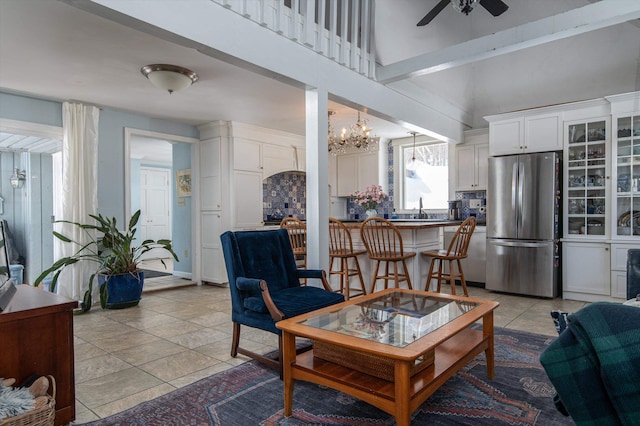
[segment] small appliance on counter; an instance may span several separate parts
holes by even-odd
[[[448,201],[449,206],[448,209],[448,216],[449,220],[461,220],[461,200],[451,200],[453,201]]]

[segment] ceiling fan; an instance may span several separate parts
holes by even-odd
[[[507,10],[509,6],[500,0],[441,0],[416,26],[424,26],[433,20],[447,5],[449,3],[458,11],[467,15],[472,11],[475,4],[479,2],[486,10],[494,16],[499,16]]]

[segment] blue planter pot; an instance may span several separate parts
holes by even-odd
[[[107,275],[98,275],[98,283],[101,290],[101,304],[104,309],[121,309],[138,305],[141,298],[144,280],[144,273],[139,271],[133,274]],[[103,285],[106,285],[106,300],[104,300],[103,293]]]

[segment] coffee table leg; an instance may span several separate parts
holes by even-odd
[[[410,395],[410,363],[396,360],[394,369],[395,377],[395,410],[396,426],[410,426],[411,411],[409,411]]]
[[[483,316],[483,335],[488,337],[488,346],[485,352],[486,361],[487,365],[487,373],[489,380],[494,378],[495,365],[494,360],[494,333],[493,310],[487,314]]]
[[[292,402],[294,386],[294,381],[292,377],[291,367],[296,358],[295,335],[284,331],[282,332],[283,346],[283,361],[282,365],[283,371],[284,393],[284,414],[286,418],[292,415]]]

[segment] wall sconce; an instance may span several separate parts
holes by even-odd
[[[11,186],[15,189],[19,189],[22,188],[26,179],[26,173],[23,169],[22,171],[16,168],[14,172],[10,178],[10,182]]]

